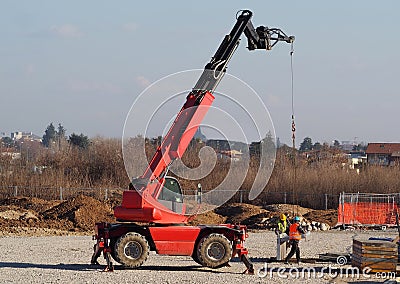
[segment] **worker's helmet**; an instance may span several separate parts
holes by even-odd
[[[282,213],[281,215],[280,213],[280,220],[285,221],[286,221],[286,215]]]
[[[295,216],[294,219],[295,223],[297,221],[300,221],[300,217],[299,216]]]

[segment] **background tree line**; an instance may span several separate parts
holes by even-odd
[[[89,146],[90,142],[89,138],[81,133],[80,135],[73,133],[67,138],[66,134],[66,130],[59,122],[57,130],[56,130],[52,122],[47,127],[42,138],[42,143],[46,148],[53,147],[59,147],[59,148],[67,142],[71,144],[80,148],[85,149]]]
[[[339,141],[338,140],[334,140],[332,145],[329,145],[329,144],[325,142],[322,144],[318,142],[313,143],[311,138],[309,137],[305,137],[303,141],[301,143],[299,149],[299,151],[304,152],[314,150],[318,150],[316,151],[322,150],[326,150],[330,148],[336,149],[340,149],[341,145]],[[367,146],[361,143],[354,145],[353,146],[353,151],[365,151]]]
[[[14,186],[43,188],[44,187],[85,188],[127,188],[131,177],[126,173],[120,139],[97,137],[89,138],[84,135],[71,134],[67,138],[65,128],[60,124],[56,130],[51,123],[46,129],[43,138],[46,142],[36,150],[20,148],[21,159],[13,159],[7,155],[0,155],[0,187]],[[271,177],[260,198],[251,202],[256,203],[263,200],[271,193],[292,193],[290,202],[301,202],[317,203],[315,196],[322,193],[334,195],[343,192],[362,192],[391,193],[398,192],[400,185],[399,167],[370,167],[366,168],[358,174],[346,166],[344,155],[339,155],[340,151],[331,147],[322,149],[320,155],[323,159],[311,160],[300,152],[284,145],[277,150],[275,163]],[[178,177],[184,190],[194,190],[201,181],[204,190],[211,190],[219,185],[225,178],[230,169],[238,172],[247,170],[245,178],[239,189],[249,191],[253,184],[255,176],[259,170],[259,163],[257,155],[250,157],[249,161],[244,160],[233,162],[228,159],[218,159],[212,171],[200,180],[186,180]],[[200,164],[199,152],[205,145],[199,140],[193,140],[182,159],[183,163],[190,168],[197,168]],[[161,143],[161,137],[151,138],[138,137],[132,138],[132,143],[144,140],[145,149],[148,161]],[[264,141],[269,147],[273,146],[272,138],[267,135]],[[236,174],[230,182],[237,184]],[[130,154],[135,155],[135,151]]]

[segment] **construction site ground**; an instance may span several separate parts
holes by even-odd
[[[267,263],[270,257],[275,255],[275,234],[271,231],[265,231],[251,232],[246,244],[249,250],[250,258],[254,263],[256,271],[256,275],[246,275],[241,273],[246,269],[244,265],[236,259],[230,262],[231,267],[225,267],[215,270],[199,266],[189,257],[161,256],[151,252],[148,259],[139,269],[123,269],[120,265],[115,265],[115,272],[102,272],[105,266],[105,259],[99,258],[100,266],[93,266],[89,265],[92,252],[93,242],[90,236],[62,236],[20,237],[14,236],[1,238],[0,271],[0,283],[350,283],[362,281],[362,283],[381,283],[388,280],[374,274],[363,276],[361,272],[358,278],[356,274],[346,276],[345,271],[341,274],[337,270],[351,267],[347,265],[341,266],[335,263],[318,262],[308,263],[306,259],[315,259],[322,253],[346,254],[352,243],[353,232],[332,230],[323,232],[319,231],[312,233],[309,240],[301,242],[301,253],[305,263],[287,265],[277,262]],[[356,233],[359,237],[380,236],[394,236],[396,232],[379,233],[370,231]],[[272,273],[263,271],[264,266],[273,269]],[[308,274],[309,269],[314,269],[315,273]]]
[[[47,201],[35,198],[16,197],[0,200],[0,237],[2,254],[0,254],[0,283],[154,283],[289,283],[343,283],[363,281],[367,283],[383,282],[387,279],[372,274],[368,276],[334,275],[338,268],[350,268],[349,264],[340,267],[336,262],[331,263],[316,261],[320,254],[329,253],[346,256],[351,252],[352,238],[385,237],[397,237],[397,230],[379,231],[342,231],[336,230],[312,232],[308,239],[301,241],[301,253],[304,263],[287,265],[277,262],[269,262],[276,254],[276,234],[265,225],[265,219],[272,220],[282,212],[290,212],[294,210],[309,219],[333,225],[337,220],[336,210],[313,210],[285,204],[278,204],[261,207],[247,204],[233,204],[225,205],[211,212],[199,215],[191,224],[215,224],[227,222],[247,224],[251,228],[246,245],[249,250],[249,255],[256,268],[256,275],[242,275],[245,267],[237,258],[231,261],[231,266],[214,270],[200,266],[189,257],[161,256],[152,252],[143,266],[138,269],[124,269],[115,262],[115,272],[101,272],[105,267],[105,260],[101,257],[99,266],[89,265],[94,243],[91,237],[94,223],[100,221],[115,222],[112,209],[119,201],[118,196],[107,201],[101,201],[85,195],[80,195],[65,201]],[[314,269],[315,275],[308,276],[308,269]],[[336,270],[329,274],[329,266]],[[266,265],[268,269],[267,273],[262,270]],[[304,276],[300,274],[304,268],[306,272]]]

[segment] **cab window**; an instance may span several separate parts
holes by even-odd
[[[177,180],[173,178],[167,177],[166,176],[164,186],[159,196],[159,199],[162,200],[178,202],[183,202],[182,194],[180,186]]]

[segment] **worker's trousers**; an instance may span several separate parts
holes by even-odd
[[[290,240],[291,248],[291,249],[285,260],[286,261],[288,261],[295,253],[296,255],[296,259],[298,263],[300,260],[300,254],[299,241],[297,240]]]

